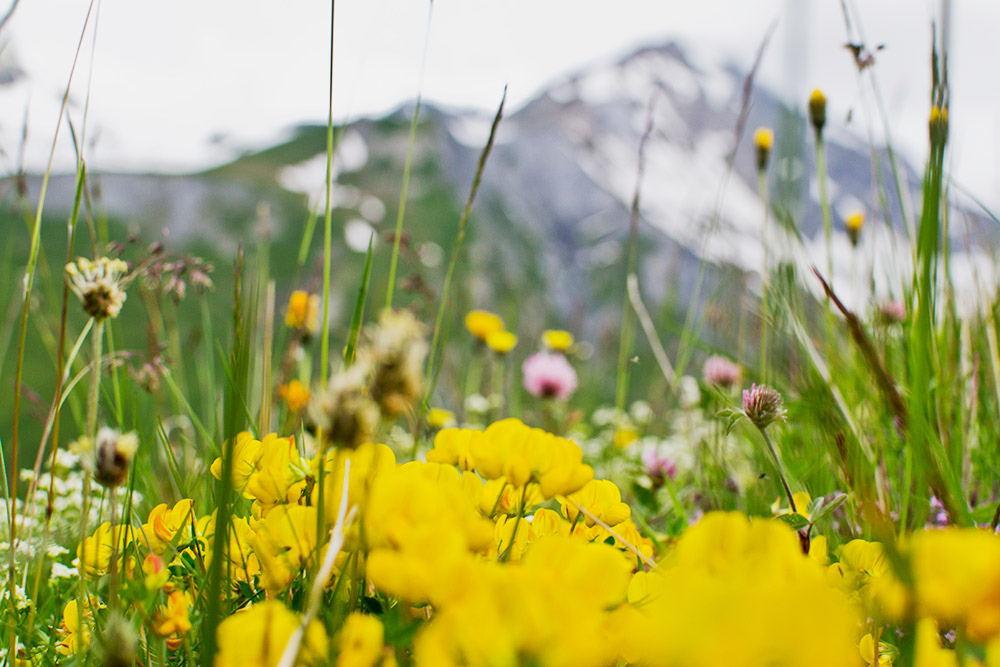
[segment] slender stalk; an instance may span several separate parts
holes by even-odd
[[[816,130],[815,157],[819,188],[820,204],[823,225],[827,259],[826,272],[826,280],[833,284],[832,220],[828,192],[825,144],[821,130]],[[829,297],[827,297],[825,318],[826,328],[827,356],[831,361],[834,348],[833,334],[834,326],[832,311]]]
[[[764,383],[768,380],[767,365],[768,356],[769,324],[770,320],[768,296],[770,279],[768,257],[769,240],[768,236],[769,228],[769,211],[770,207],[767,174],[765,169],[758,169],[757,176],[758,193],[762,204],[763,214],[761,239],[762,243],[761,290],[761,324],[760,363],[759,376]]]
[[[794,500],[793,495],[785,476],[782,465],[775,449],[767,433],[765,428],[758,428],[774,461],[778,475],[784,490],[789,501],[789,505],[793,513],[797,513],[797,509]]]
[[[430,30],[433,13],[433,2],[429,2],[429,6],[424,45],[420,69],[418,89],[414,111],[411,121],[406,159],[405,161],[403,179],[397,213],[397,217],[389,273],[386,300],[386,309],[391,309],[404,219],[408,189],[413,158],[419,116],[422,104],[422,97],[423,81],[429,47]]]
[[[331,206],[333,170],[333,140],[334,136],[333,117],[333,84],[334,38],[335,0],[331,0],[330,51],[328,114],[327,139],[327,153],[325,187],[324,248],[323,273],[323,316],[321,340],[321,362],[320,380],[324,385],[329,375],[329,316],[332,240],[332,210]]]
[[[443,344],[441,335],[453,277],[466,232],[468,221],[486,163],[493,146],[498,126],[502,118],[507,90],[505,85],[503,96],[492,124],[487,142],[481,153],[465,207],[459,219],[457,232],[443,286],[427,361],[426,382],[426,389],[421,408],[421,414],[426,411],[436,383],[439,349]]]

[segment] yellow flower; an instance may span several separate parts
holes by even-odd
[[[145,576],[144,581],[145,586],[149,592],[158,590],[164,587],[169,581],[170,577],[170,573],[161,557],[155,554],[148,554],[143,561],[142,570]]]
[[[566,351],[574,345],[574,338],[571,332],[563,330],[545,330],[542,334],[542,340],[545,346],[556,351]]]
[[[84,605],[85,609],[82,618],[79,612],[78,601],[72,598],[63,609],[63,619],[60,626],[60,632],[64,635],[56,648],[61,655],[68,656],[76,654],[89,645],[90,637],[90,626],[93,622],[93,608],[102,606],[96,597],[92,595],[89,598],[89,603]]]
[[[516,346],[518,337],[514,334],[505,330],[491,332],[486,338],[485,341],[488,347],[499,354],[506,354]]]
[[[282,385],[279,389],[279,396],[284,400],[288,410],[291,414],[296,414],[303,410],[308,404],[311,397],[311,393],[308,387],[297,379],[292,379],[289,383]]]
[[[455,414],[448,410],[440,408],[432,408],[428,411],[427,418],[428,425],[432,428],[446,428],[454,426],[456,422]]]
[[[631,513],[629,506],[621,501],[620,489],[612,482],[605,480],[592,480],[579,490],[559,500],[563,515],[571,522],[576,521],[579,513],[578,506],[586,510],[591,515],[584,515],[586,526],[592,526],[596,523],[592,516],[613,527],[629,518]]]
[[[268,600],[230,616],[219,625],[217,632],[218,651],[214,663],[215,667],[276,667],[292,634],[300,624],[300,615],[287,609],[282,603],[276,600]],[[320,620],[312,620],[304,634],[296,665],[312,665],[325,664],[328,653],[328,640]]]
[[[865,220],[864,213],[857,211],[850,214],[845,220],[845,227],[852,244],[856,246],[859,240],[861,231]]]
[[[185,635],[192,627],[189,617],[189,610],[192,603],[190,595],[184,591],[174,591],[169,595],[166,607],[161,607],[157,612],[154,630],[157,635],[164,637],[175,634],[181,636]]]
[[[134,540],[134,532],[131,526],[116,525],[112,528],[110,522],[105,522],[100,525],[92,536],[86,538],[77,548],[77,556],[80,562],[79,567],[80,572],[91,578],[98,577],[107,572],[111,562],[113,550],[117,547],[118,560],[121,560],[124,550]]]
[[[165,504],[161,504],[155,507],[150,513],[147,523],[142,526],[142,533],[148,541],[150,549],[159,556],[165,553],[179,531],[194,522],[193,507],[193,499],[183,499],[170,508]]]
[[[263,574],[262,582],[267,591],[273,595],[287,587],[314,555],[317,544],[316,524],[317,520],[316,508],[298,505],[277,505],[266,517],[256,525],[253,535],[248,535],[247,540],[259,562]]]
[[[319,332],[319,295],[312,295],[300,289],[292,293],[289,300],[285,321],[287,327],[302,330],[310,335]]]
[[[620,426],[615,431],[613,439],[613,442],[616,448],[620,450],[624,449],[634,442],[639,439],[639,434],[637,430],[629,426]]]
[[[504,322],[499,316],[491,312],[483,310],[473,310],[468,313],[465,318],[465,325],[469,332],[476,338],[485,342],[490,334],[504,329]]]
[[[566,495],[578,490],[593,478],[593,468],[582,463],[582,451],[574,442],[525,425],[521,421],[512,418],[495,422],[484,431],[483,437],[474,439],[470,446],[471,455],[475,458],[477,470],[487,479],[506,478],[508,482],[518,489],[531,482],[538,483],[542,496],[547,499],[557,495]]]
[[[826,121],[826,109],[827,101],[825,96],[821,90],[815,89],[811,94],[808,105],[809,108],[810,120],[817,134],[821,133]]]
[[[634,662],[651,665],[696,665],[706,667],[740,664],[808,664],[812,667],[836,667],[860,663],[856,633],[863,616],[849,598],[826,583],[822,567],[802,554],[796,533],[779,521],[749,520],[741,514],[711,513],[685,532],[661,566],[645,577],[646,590],[635,590],[635,596],[643,600],[633,624],[625,631],[624,648],[639,658]],[[774,632],[775,618],[781,618],[781,632]]]
[[[476,462],[471,452],[472,443],[477,439],[483,437],[482,431],[471,429],[448,428],[440,431],[435,435],[434,446],[427,454],[426,461],[459,466],[463,470],[475,470]]]
[[[754,131],[753,138],[753,143],[758,150],[770,151],[773,146],[774,140],[774,134],[772,129],[768,127],[759,127]]]
[[[891,667],[893,663],[893,656],[887,651],[888,645],[879,642],[879,656],[877,664],[875,661],[875,642],[870,632],[862,637],[859,643],[859,652],[863,661],[870,667]]]
[[[265,436],[261,442],[261,455],[257,462],[255,470],[249,474],[243,496],[256,499],[255,506],[262,514],[278,503],[294,502],[300,497],[305,485],[305,478],[308,472],[307,465],[300,457],[294,441],[294,437],[280,437],[273,433]]]
[[[977,529],[946,528],[919,532],[912,536],[910,545],[911,561],[915,587],[917,610],[920,615],[936,619],[944,626],[958,626],[965,629],[965,636],[975,642],[983,642],[1000,634],[1000,536]]]
[[[760,172],[766,169],[770,153],[772,149],[774,141],[774,134],[772,129],[767,127],[758,127],[753,134],[753,142],[756,150],[757,162],[757,167]]]
[[[381,621],[375,616],[353,612],[347,618],[342,626],[339,642],[339,652],[336,663],[337,667],[372,667],[378,662],[384,648],[384,631]]]
[[[263,453],[261,442],[255,439],[250,432],[241,432],[236,437],[234,446],[230,441],[224,445],[223,451],[226,455],[232,448],[232,479],[235,490],[239,492],[243,492],[251,474],[257,469],[257,465]],[[212,475],[217,479],[221,479],[223,461],[221,457],[215,459],[210,468]]]

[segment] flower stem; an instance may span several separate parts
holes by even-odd
[[[765,428],[758,428],[766,444],[775,463],[777,472],[782,485],[789,501],[790,508],[793,513],[797,513],[797,509],[794,501],[792,492],[786,479],[780,460],[774,447],[767,433]]]

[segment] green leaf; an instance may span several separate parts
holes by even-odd
[[[810,510],[811,524],[815,524],[829,516],[847,500],[847,494],[841,494],[827,500],[820,506],[814,509],[810,503]],[[818,500],[824,500],[822,497]]]
[[[787,514],[783,514],[776,517],[777,520],[785,523],[794,530],[797,531],[809,525],[809,520],[797,513],[791,513]]]

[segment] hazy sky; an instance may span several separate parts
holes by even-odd
[[[831,122],[840,122],[851,108],[860,133],[865,109],[855,70],[843,46],[847,38],[839,0],[615,0],[436,0],[432,6],[425,0],[341,0],[336,6],[334,93],[336,115],[341,119],[382,113],[413,97],[421,85],[421,56],[428,48],[422,86],[426,99],[449,106],[494,109],[507,82],[513,109],[530,99],[548,84],[586,65],[622,56],[638,45],[678,39],[747,65],[770,24],[779,26],[763,62],[761,81],[793,99],[804,100],[815,86],[828,92]],[[102,0],[91,19],[73,87],[73,121],[79,126],[91,67],[88,136],[99,138],[89,157],[94,168],[187,170],[224,160],[238,150],[266,143],[295,123],[326,120],[330,3],[313,0],[172,0],[168,2]],[[63,89],[88,8],[86,0],[23,0],[0,40],[8,45],[2,58],[15,61],[29,76],[15,85],[0,89],[0,172],[13,169],[23,120],[29,118],[28,165],[44,166]],[[962,0],[952,12],[953,158],[958,179],[992,202],[998,202],[1000,119],[995,110],[1000,84],[991,67],[997,61],[1000,6],[995,0]],[[925,148],[931,20],[941,11],[933,0],[850,0],[860,10],[861,26],[870,44],[887,44],[878,55],[877,73],[896,142],[913,160],[922,161]],[[72,164],[72,152],[66,140],[58,151],[60,165]]]

